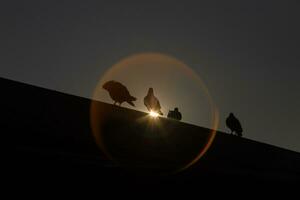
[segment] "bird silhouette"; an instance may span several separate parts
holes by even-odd
[[[154,96],[154,93],[153,88],[149,88],[148,93],[146,97],[144,97],[144,105],[147,107],[148,111],[152,111],[156,112],[161,115],[163,115],[162,111],[161,113],[161,108],[159,100]]]
[[[231,114],[227,117],[226,122],[227,127],[231,130],[231,134],[233,134],[235,132],[238,136],[242,136],[243,129],[242,128],[240,121],[235,117],[233,113],[229,113]]]
[[[172,119],[179,120],[179,122],[182,118],[181,112],[180,114],[178,107],[177,109],[177,107],[173,110],[169,110],[169,112],[167,116],[167,117]]]
[[[104,89],[108,91],[110,96],[114,101],[114,105],[117,103],[119,103],[120,107],[123,102],[127,102],[129,104],[133,106],[135,106],[133,102],[137,100],[135,97],[131,96],[127,88],[122,84],[116,81],[112,81],[114,80],[106,82],[103,86],[103,90]]]

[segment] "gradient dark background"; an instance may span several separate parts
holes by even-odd
[[[234,112],[240,119],[244,128],[245,137],[290,149],[300,152],[300,135],[298,125],[300,121],[300,88],[299,79],[300,65],[299,48],[300,42],[299,35],[300,1],[268,1],[264,0],[254,1],[182,1],[118,1],[53,1],[2,1],[0,7],[0,20],[1,24],[0,39],[0,76],[80,96],[91,97],[93,90],[104,71],[124,57],[137,53],[148,52],[157,52],[171,55],[184,62],[198,73],[205,83],[219,109],[221,118],[219,129],[226,130],[225,119],[229,112]]]

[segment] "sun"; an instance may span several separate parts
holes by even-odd
[[[160,173],[185,170],[197,162],[204,155],[211,145],[215,137],[218,124],[218,111],[209,93],[208,89],[202,81],[198,74],[183,62],[172,56],[154,52],[146,52],[127,56],[123,58],[106,71],[100,78],[94,90],[90,110],[90,122],[93,135],[97,144],[106,155],[111,159],[127,167],[132,164],[132,169],[136,169],[141,163],[145,161],[142,168],[148,169]],[[102,104],[101,102],[112,104],[112,99],[103,88],[104,83],[113,80],[123,83],[133,96],[140,100],[135,101],[135,107],[125,103],[120,109],[124,115],[116,112],[108,112],[106,104]],[[155,95],[161,104],[161,113],[154,107],[146,108],[143,99],[150,87],[155,90]],[[189,134],[185,134],[185,127],[189,124],[208,128],[206,134],[198,134],[193,131]],[[168,119],[168,112],[178,107],[183,116],[183,121],[179,122]],[[119,129],[119,123],[124,129]],[[132,109],[139,112],[132,111],[128,109]],[[119,134],[120,130],[124,134]]]
[[[151,111],[150,111],[149,115],[153,118],[158,118],[159,114],[157,112]]]

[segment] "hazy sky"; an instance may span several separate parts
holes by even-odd
[[[244,128],[245,137],[290,149],[300,151],[300,134],[298,126],[300,122],[300,85],[299,81],[300,65],[300,25],[300,1],[270,1],[262,0],[234,1],[228,0],[190,1],[118,1],[80,1],[76,0],[68,1],[57,0],[45,1],[16,1],[10,0],[0,5],[0,21],[1,25],[0,38],[0,76],[89,98],[99,78],[104,71],[124,57],[140,52],[156,52],[168,54],[184,62],[198,73],[206,84],[220,112],[221,120],[219,130],[227,130],[224,122],[229,112],[234,112],[240,119]]]

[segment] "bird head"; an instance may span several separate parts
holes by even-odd
[[[154,93],[153,88],[149,88],[148,93],[148,95],[152,95]]]
[[[112,84],[113,85],[115,81],[109,81],[105,83],[104,83],[102,87],[104,89],[108,91],[112,88]]]

